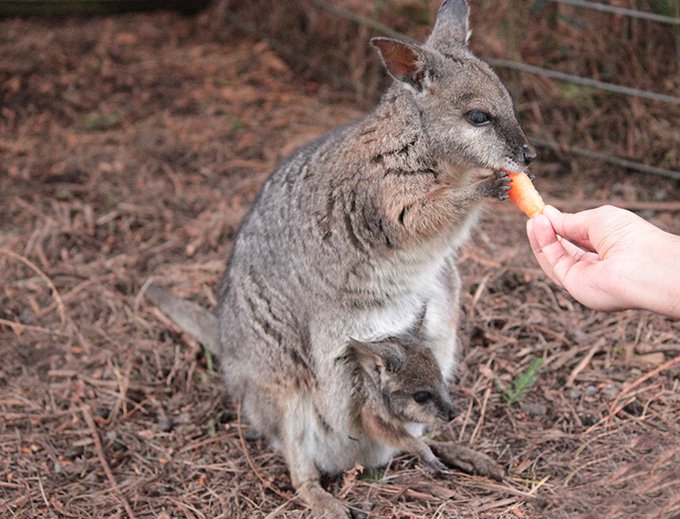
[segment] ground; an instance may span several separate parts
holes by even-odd
[[[248,428],[203,349],[178,331],[142,298],[149,279],[210,308],[215,304],[215,289],[236,230],[267,174],[288,152],[325,131],[360,115],[363,110],[347,92],[298,74],[266,41],[227,32],[216,38],[210,18],[158,13],[87,19],[0,19],[0,152],[0,517],[310,517],[304,505],[295,498],[282,458],[260,441],[247,439]],[[325,482],[331,491],[378,517],[676,517],[680,511],[680,369],[664,364],[680,355],[680,322],[636,310],[612,315],[588,311],[548,281],[533,260],[524,233],[524,218],[509,203],[489,202],[484,220],[460,255],[464,283],[460,378],[451,388],[461,415],[439,433],[489,454],[507,469],[507,481],[498,482],[453,471],[433,479],[415,459],[403,455],[382,471],[354,471]],[[666,229],[680,233],[677,188],[669,181],[620,172],[558,156],[546,156],[534,170],[546,199],[571,210],[610,200],[644,210],[644,216]],[[525,393],[512,391],[524,381],[530,387]],[[639,378],[657,368],[658,372],[637,385]]]

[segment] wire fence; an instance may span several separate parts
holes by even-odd
[[[512,70],[525,74],[537,75],[558,81],[579,85],[623,96],[634,97],[671,105],[680,106],[680,97],[602,81],[587,77],[569,74],[517,61],[482,56],[482,59],[493,67]],[[554,142],[530,136],[530,140],[537,146],[543,148],[614,165],[638,172],[655,175],[680,182],[680,172],[659,167],[597,151],[587,150],[567,144]],[[585,0],[539,0],[535,5],[546,4],[550,2],[581,8],[590,9],[647,21],[680,26],[680,19],[639,10],[628,9]],[[311,4],[333,15],[374,30],[383,35],[406,40],[411,39],[408,35],[398,32],[376,20],[333,4],[326,0],[311,0]],[[244,26],[243,21],[231,19],[232,23],[238,22],[241,27],[250,32],[258,29]],[[285,50],[285,43],[274,40],[274,46]],[[347,78],[340,78],[342,84],[347,84]],[[327,75],[327,69],[320,71]]]
[[[676,18],[664,15],[638,10],[626,8],[585,0],[550,0],[550,1],[561,4],[615,14],[625,16],[631,18],[639,19],[680,26],[680,18]]]
[[[680,97],[667,95],[626,86],[614,84],[543,68],[532,65],[504,59],[488,58],[483,57],[484,61],[497,68],[506,68],[528,73],[535,74],[566,82],[598,89],[618,94],[628,95],[677,105],[680,105]],[[311,0],[317,6],[332,13],[354,22],[376,30],[387,36],[403,39],[411,39],[406,35],[398,32],[372,19],[333,5],[324,0]],[[579,0],[551,0],[558,3],[569,3],[573,2],[591,4],[593,2],[579,2]]]

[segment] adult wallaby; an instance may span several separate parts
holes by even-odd
[[[338,130],[297,151],[268,179],[236,238],[219,293],[218,319],[220,342],[217,352],[230,393],[243,402],[243,409],[254,429],[264,433],[285,456],[294,486],[318,513],[334,518],[348,513],[344,506],[319,487],[319,472],[334,469],[341,454],[323,439],[345,434],[352,422],[354,381],[350,365],[338,362],[351,338],[366,343],[409,334],[417,325],[445,380],[455,369],[460,281],[454,255],[476,221],[483,198],[506,198],[510,182],[502,170],[522,170],[535,156],[515,117],[510,96],[493,71],[468,51],[468,6],[464,0],[444,0],[431,35],[423,45],[383,37],[372,40],[394,82],[375,109],[361,120]],[[366,465],[386,464],[395,451],[385,449],[357,456],[356,462]],[[408,431],[415,437],[422,433],[424,425],[412,425]]]

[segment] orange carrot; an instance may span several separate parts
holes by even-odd
[[[506,172],[512,181],[511,188],[509,192],[509,197],[516,206],[521,210],[530,218],[542,213],[546,205],[542,198],[534,186],[527,174],[523,172],[511,172]]]

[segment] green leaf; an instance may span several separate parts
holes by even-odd
[[[206,363],[207,369],[210,373],[215,371],[213,358],[212,353],[207,345],[203,344],[204,354],[206,359]]]
[[[381,480],[384,474],[384,469],[380,468],[365,468],[361,474],[359,474],[357,479],[363,481],[376,482]]]
[[[527,392],[536,382],[538,373],[543,364],[543,360],[540,358],[536,358],[531,360],[527,369],[514,379],[512,389],[503,389],[503,395],[507,403],[510,405],[520,402]]]
[[[84,119],[82,124],[84,129],[87,131],[92,131],[105,130],[119,126],[122,122],[122,116],[119,114],[105,114],[94,112],[87,115]]]

